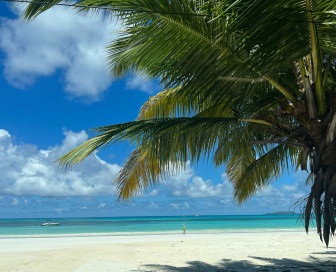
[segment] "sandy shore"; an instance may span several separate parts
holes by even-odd
[[[319,241],[316,233],[305,234],[303,230],[295,231],[268,230],[264,232],[236,232],[214,233],[197,233],[184,235],[178,234],[150,234],[144,235],[140,234],[109,236],[105,236],[18,238],[0,238],[0,271],[59,271],[63,272],[70,271],[82,272],[87,271],[149,271],[172,271],[177,272],[218,271],[336,271],[336,243],[332,241],[328,249]]]

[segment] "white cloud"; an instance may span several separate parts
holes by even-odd
[[[190,206],[188,202],[178,203],[173,203],[175,202],[171,203],[170,202],[170,207],[176,210],[179,210],[188,209]]]
[[[153,94],[159,91],[159,86],[154,83],[154,80],[146,79],[144,76],[137,74],[130,76],[126,79],[126,88],[132,90],[139,90],[146,93],[151,94]]]
[[[240,206],[237,202],[233,200],[233,189],[232,185],[228,180],[226,173],[222,173],[221,181],[217,183],[203,178],[195,174],[194,170],[189,165],[174,177],[166,181],[162,186],[158,188],[158,192],[166,191],[169,196],[175,197],[175,201],[170,202],[171,209],[180,209],[187,208],[183,206],[185,198],[194,199],[198,201],[202,201],[202,207],[206,209],[217,209],[230,208],[229,213],[235,212],[239,213],[243,212],[250,213],[254,213],[293,210],[292,206],[297,200],[305,195],[309,192],[309,187],[305,186],[306,173],[295,173],[291,176],[286,178],[287,182],[289,181],[292,183],[280,185],[276,183],[268,186],[258,192]]]
[[[284,185],[280,186],[275,184],[270,185],[264,189],[259,191],[258,193],[249,200],[247,205],[252,205],[256,207],[262,208],[263,207],[269,209],[267,210],[273,209],[273,211],[284,211],[291,210],[295,207],[294,203],[301,198],[309,193],[310,188],[306,186],[304,180],[301,178],[296,178],[305,174],[298,173],[294,173],[292,177],[288,177],[288,179],[291,179],[293,183],[289,185]]]
[[[12,201],[11,205],[13,206],[17,206],[19,204],[19,200],[17,198],[13,198]]]
[[[155,189],[151,190],[151,192],[147,195],[152,196],[157,196],[159,194],[159,190]]]
[[[233,202],[228,199],[223,199],[219,201],[221,202],[219,203],[226,204],[230,204]]]
[[[148,206],[150,209],[158,209],[159,207],[159,205],[158,204],[154,202],[150,202]]]
[[[165,186],[170,192],[172,196],[176,196],[196,198],[209,197],[219,197],[221,198],[228,197],[232,198],[232,185],[228,181],[225,175],[222,176],[222,181],[216,184],[215,184],[210,180],[204,180],[201,176],[196,176],[193,170],[188,163],[186,168],[165,182]]]
[[[298,183],[296,183],[292,185],[285,185],[282,187],[284,191],[290,192],[294,192],[297,191],[298,187]]]
[[[43,150],[39,150],[26,145],[16,145],[12,143],[11,135],[5,130],[0,130],[0,194],[19,195],[60,196],[92,196],[113,194],[113,189],[112,182],[113,178],[120,169],[120,166],[116,164],[110,164],[99,158],[96,154],[92,155],[77,167],[66,173],[59,170],[55,160],[69,151],[81,143],[88,139],[88,135],[83,131],[77,133],[70,131],[64,131],[65,138],[62,145],[53,147]]]
[[[69,210],[66,208],[56,208],[53,210],[60,214],[64,213],[62,212],[66,212]]]
[[[23,88],[34,83],[35,79],[41,76],[49,76],[60,70],[65,73],[63,78],[66,92],[72,97],[83,97],[90,100],[97,100],[109,86],[111,82],[107,64],[105,48],[115,36],[115,31],[122,29],[122,25],[109,17],[76,14],[74,10],[66,7],[55,7],[39,16],[33,22],[25,23],[20,19],[0,18],[0,49],[5,53],[4,74],[9,83],[19,88]],[[14,9],[15,14],[20,15],[19,9]]]
[[[33,146],[24,144],[19,145],[13,144],[12,137],[8,131],[0,129],[0,195],[11,195],[7,204],[18,205],[27,204],[24,197],[20,198],[15,196],[84,196],[86,201],[90,201],[91,196],[114,195],[112,183],[114,177],[120,169],[120,165],[108,163],[94,154],[68,173],[60,172],[55,162],[56,159],[87,139],[88,135],[83,131],[77,133],[70,131],[64,131],[65,138],[60,145],[41,150]],[[155,209],[166,209],[179,210],[186,209],[191,210],[201,206],[205,210],[210,210],[216,212],[226,209],[228,213],[255,213],[275,211],[286,211],[299,198],[308,193],[309,187],[305,186],[305,178],[303,174],[294,174],[286,179],[286,184],[273,184],[260,191],[240,207],[232,202],[232,187],[224,173],[219,181],[206,180],[195,172],[188,162],[186,168],[151,191],[140,198],[146,208]],[[86,203],[81,203],[78,209],[83,210],[95,207],[104,208],[108,206],[106,200],[100,199],[92,207]],[[141,202],[127,202],[128,207],[137,206]],[[32,206],[35,200],[28,203]],[[52,207],[59,209],[59,205]]]

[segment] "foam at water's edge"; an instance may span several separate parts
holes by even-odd
[[[92,233],[56,234],[32,235],[0,235],[0,239],[17,238],[52,238],[73,237],[93,237],[116,236],[120,237],[131,236],[142,236],[149,235],[147,236],[158,235],[182,235],[182,232],[158,231],[154,232],[135,232],[103,233]],[[197,235],[217,234],[234,233],[275,233],[273,232],[280,233],[299,233],[303,230],[298,228],[296,229],[239,229],[217,230],[188,231],[188,235],[192,236]],[[315,231],[315,229],[311,229],[311,231]]]

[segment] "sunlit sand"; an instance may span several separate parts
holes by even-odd
[[[178,233],[111,235],[57,236],[52,237],[0,238],[0,271],[80,271],[174,271],[179,272],[186,271],[190,272],[203,271],[311,271],[321,269],[316,271],[336,271],[335,248],[333,240],[328,248],[320,242],[316,234],[312,232],[308,235],[302,230],[267,230],[263,231],[238,231],[215,233],[188,233],[184,235]]]

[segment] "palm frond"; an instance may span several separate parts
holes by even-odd
[[[148,146],[154,145],[157,147],[153,151],[162,158],[169,159],[172,152],[173,147],[179,146],[180,150],[176,151],[182,161],[186,161],[188,154],[188,147],[194,146],[195,150],[195,155],[200,156],[201,152],[206,150],[211,146],[215,146],[220,133],[223,133],[231,127],[229,126],[238,122],[237,118],[213,118],[167,118],[142,120],[97,128],[93,131],[100,134],[90,139],[70,152],[60,158],[58,161],[61,166],[66,168],[71,166],[77,164],[96,150],[102,148],[111,143],[127,140],[138,145],[142,145],[145,149]],[[188,143],[180,142],[175,138],[174,142],[171,137],[175,135],[178,137],[189,137]],[[197,152],[196,146],[200,148]],[[203,134],[204,130],[208,133]],[[178,161],[177,157],[174,161]],[[205,139],[208,141],[203,141]]]
[[[47,1],[42,1],[40,2],[36,1],[36,3],[32,3],[28,4],[25,10],[24,9],[23,17],[28,20],[32,20],[42,13],[51,8],[59,3],[63,2],[63,0],[45,0]]]
[[[326,110],[325,103],[325,95],[323,90],[322,67],[322,61],[320,48],[318,38],[318,34],[316,24],[314,21],[313,16],[313,9],[311,4],[311,0],[306,0],[307,14],[308,19],[309,23],[309,27],[311,40],[312,54],[313,65],[316,89],[316,94],[318,102],[319,109],[319,113],[322,115],[324,114]]]
[[[241,149],[233,155],[228,165],[227,171],[230,178],[234,185],[234,196],[240,203],[261,189],[265,188],[271,182],[282,176],[284,172],[289,170],[291,165],[295,161],[295,156],[297,156],[297,148],[292,146],[284,145],[277,145],[277,146],[261,155],[259,158],[250,155],[249,152]]]
[[[116,193],[119,199],[126,200],[140,192],[142,192],[154,185],[163,177],[163,169],[155,159],[147,159],[147,152],[142,152],[141,147],[137,147],[129,156],[128,160],[120,171],[118,176],[114,182],[116,189]]]

